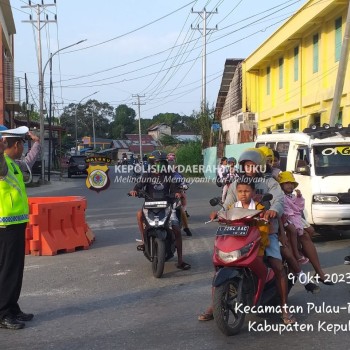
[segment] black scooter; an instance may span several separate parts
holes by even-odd
[[[152,270],[154,277],[159,278],[162,276],[164,269],[165,262],[173,257],[176,251],[175,242],[175,236],[171,227],[171,222],[176,214],[176,210],[181,204],[179,200],[167,196],[160,200],[151,197],[143,191],[138,191],[138,198],[145,198],[145,199],[142,209],[142,215],[144,227],[144,244],[138,246],[137,249],[143,252],[145,256],[152,264]]]

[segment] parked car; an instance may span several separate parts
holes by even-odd
[[[74,155],[72,156],[71,156],[68,162],[68,178],[71,178],[72,175],[82,175],[87,174],[87,171],[88,165],[85,161],[86,157],[81,155]]]

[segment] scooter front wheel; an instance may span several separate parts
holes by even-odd
[[[216,287],[214,291],[213,302],[213,313],[214,319],[218,327],[222,333],[228,336],[236,335],[240,330],[243,325],[245,318],[245,313],[239,310],[246,304],[246,298],[244,294],[239,292],[239,283],[242,282],[238,279],[233,279],[227,281],[218,287]]]
[[[155,238],[153,242],[153,250],[154,254],[152,264],[152,270],[154,277],[159,278],[162,276],[164,269],[166,252],[165,241],[158,238]]]

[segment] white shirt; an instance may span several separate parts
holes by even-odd
[[[256,208],[255,202],[252,198],[248,208],[249,209],[255,210]],[[241,202],[242,201],[237,201],[234,206],[234,207],[239,208],[243,208],[243,206]]]

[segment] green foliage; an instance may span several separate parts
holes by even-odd
[[[104,138],[108,137],[110,128],[109,124],[113,116],[113,107],[106,103],[102,103],[96,100],[90,100],[83,104],[70,104],[64,108],[63,114],[61,116],[61,125],[66,129],[66,133],[71,135],[75,140],[75,118],[77,118],[77,135],[79,140],[84,136],[93,134],[93,120],[94,118],[95,130],[95,136],[98,137]]]
[[[141,132],[142,134],[146,134],[149,132],[147,131],[154,123],[153,119],[142,119],[142,117],[140,121],[141,125]],[[135,123],[135,127],[138,134],[138,120],[136,120]]]
[[[210,138],[211,128],[214,118],[214,114],[215,110],[213,106],[210,110],[207,105],[207,107],[204,113],[200,112],[193,112],[192,116],[195,118],[196,122],[196,129],[200,131],[200,135],[202,136],[202,145],[203,149],[208,147],[210,142]]]
[[[185,143],[178,148],[176,152],[176,160],[177,164],[180,164],[184,166],[203,165],[202,149],[201,142],[199,141],[191,141]],[[204,175],[202,173],[198,174],[189,173],[191,174],[183,174],[186,176],[202,176]]]
[[[131,108],[124,104],[120,105],[116,108],[113,122],[111,124],[111,131],[110,136],[114,139],[124,139],[126,134],[132,133],[136,132],[135,118],[136,114],[135,110]]]
[[[160,113],[152,118],[152,125],[157,124],[164,123],[171,127],[173,133],[174,132],[181,132],[192,131],[195,122],[195,118],[192,116],[190,117],[186,116],[182,116],[178,114],[174,113]]]
[[[31,111],[29,114],[29,120],[32,121],[40,122],[40,115],[39,113],[35,111]]]
[[[124,104],[120,105],[115,109],[107,103],[102,103],[96,100],[90,100],[83,104],[76,104],[72,103],[65,107],[60,119],[61,126],[65,128],[66,134],[70,136],[69,140],[75,141],[75,120],[77,120],[77,136],[79,141],[84,136],[93,136],[93,117],[95,126],[95,136],[101,138],[120,139],[124,139],[126,134],[138,133],[139,127],[139,122],[134,109]],[[194,113],[190,116],[180,115],[176,113],[161,113],[156,115],[151,119],[141,119],[140,121],[142,134],[147,134],[147,130],[153,125],[164,123],[171,127],[172,132],[188,132],[199,131],[203,138],[203,146],[209,143],[210,132],[210,128],[212,120],[213,111],[209,111],[203,116],[199,113]],[[171,136],[165,136],[161,140],[164,147],[169,146],[176,147],[183,143]],[[37,112],[32,112],[32,120],[39,120],[39,116]]]
[[[163,134],[160,138],[160,140],[159,140],[163,146],[167,146],[176,145],[180,143],[181,143],[176,137],[169,135]]]

